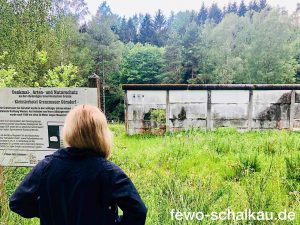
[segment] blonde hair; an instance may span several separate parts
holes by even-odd
[[[106,158],[109,158],[111,154],[112,142],[112,136],[109,128],[107,122],[105,115],[97,107],[90,105],[80,105],[73,108],[67,115],[65,121],[63,132],[63,140],[66,147],[72,147],[84,149],[92,149],[96,151]]]

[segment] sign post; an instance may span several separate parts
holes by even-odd
[[[97,89],[97,104],[99,109],[101,110],[101,85],[100,78],[97,74],[93,73],[92,75],[88,77],[89,83],[89,87],[93,88],[93,87]]]
[[[0,216],[1,214],[2,207],[1,206],[2,197],[4,193],[4,169],[1,165],[0,167]]]
[[[84,104],[89,104],[99,106],[96,88],[1,88],[0,94],[0,166],[26,166],[30,167],[35,165],[47,155],[51,154],[58,149],[63,148],[62,131],[65,117],[70,110],[77,105]],[[4,178],[0,177],[1,181]]]

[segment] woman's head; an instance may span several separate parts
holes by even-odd
[[[92,149],[100,153],[103,157],[107,158],[111,155],[112,140],[112,136],[110,131],[108,127],[107,121],[105,115],[97,107],[89,105],[80,105],[75,107],[70,111],[66,117],[64,127],[63,138],[65,146],[69,147],[84,148]]]

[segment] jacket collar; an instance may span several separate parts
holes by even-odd
[[[66,147],[68,148],[63,148],[55,152],[53,155],[54,156],[61,158],[81,158],[93,156],[100,157],[102,157],[101,154],[92,149],[87,149],[89,148],[84,149],[72,147]]]

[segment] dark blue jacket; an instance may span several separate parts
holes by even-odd
[[[23,217],[28,218],[36,217],[40,218],[41,225],[111,225],[115,224],[126,225],[144,225],[146,217],[147,209],[130,179],[118,166],[100,156],[94,151],[85,149],[66,148],[57,151],[37,164],[25,178],[10,199],[9,205],[10,209]],[[118,206],[123,212],[123,217],[118,217]]]

